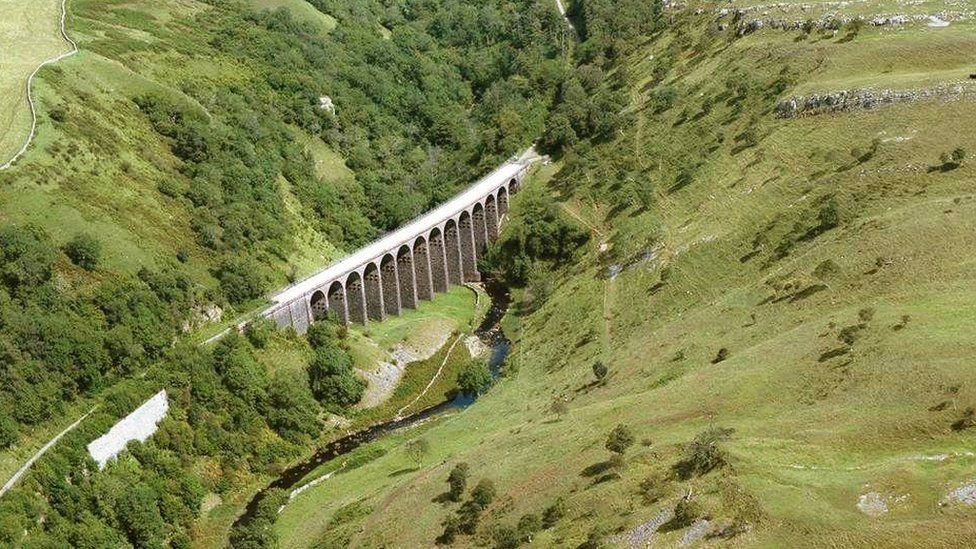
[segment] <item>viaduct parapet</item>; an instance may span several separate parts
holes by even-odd
[[[510,160],[485,177],[443,204],[325,268],[316,274],[281,291],[272,297],[274,304],[263,312],[263,316],[271,318],[281,327],[291,326],[302,334],[312,322],[332,314],[342,323],[380,321],[388,315],[398,315],[403,308],[416,308],[419,301],[432,299],[434,294],[447,291],[450,286],[481,280],[476,264],[483,256],[489,243],[498,237],[500,227],[507,217],[510,196],[517,192],[534,155],[531,149],[517,160]]]

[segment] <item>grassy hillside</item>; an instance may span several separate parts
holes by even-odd
[[[6,163],[22,146],[28,135],[31,119],[26,93],[27,78],[42,62],[68,50],[68,44],[64,42],[59,29],[61,10],[61,0],[46,0],[31,2],[20,0],[3,0],[0,4],[0,12],[5,13],[0,28],[0,50],[4,51],[4,56],[0,63],[0,164]]]
[[[433,206],[540,133],[560,66],[562,22],[548,10],[516,10],[507,2],[488,2],[474,9],[476,24],[455,14],[466,7],[445,1],[417,11],[373,1],[322,0],[266,4],[217,0],[117,1],[69,1],[67,28],[82,52],[38,74],[39,133],[24,157],[0,176],[0,466],[8,474],[71,418],[98,404],[98,409],[52,449],[0,501],[0,545],[83,547],[186,545],[209,535],[221,537],[244,501],[265,480],[330,437],[327,412],[353,415],[361,386],[339,335],[320,345],[307,365],[309,349],[293,339],[266,351],[268,326],[205,348],[196,345],[223,311],[223,323],[260,307],[268,289],[281,286]],[[86,444],[163,387],[171,394],[169,418],[159,437],[130,451],[117,464],[98,471],[85,449]],[[441,363],[430,362],[406,377],[383,410],[358,414],[364,422],[391,415],[417,397],[418,407],[440,399],[455,377],[447,374],[418,396]],[[441,316],[462,326],[472,313],[472,295],[466,291],[405,321]],[[412,330],[391,325],[379,339],[392,343]],[[202,515],[220,526],[197,531],[194,524]],[[336,112],[321,107],[327,97],[333,98]],[[326,33],[327,13],[339,23]]]
[[[326,33],[330,32],[337,26],[337,22],[334,17],[318,9],[305,0],[250,0],[250,5],[257,10],[273,10],[281,8],[289,10],[294,16],[298,20],[309,23],[321,32]]]
[[[166,2],[149,5],[122,5],[100,2],[75,2],[70,4],[69,31],[79,44],[83,53],[41,73],[38,83],[40,132],[30,152],[13,170],[3,175],[2,215],[5,222],[37,224],[62,242],[81,231],[100,235],[105,245],[105,265],[109,270],[136,271],[140,266],[170,263],[181,250],[198,282],[212,284],[208,269],[215,264],[215,254],[206,248],[190,226],[197,222],[192,208],[171,190],[187,184],[180,159],[175,157],[167,140],[155,132],[132,98],[154,94],[210,118],[228,116],[226,107],[202,104],[200,90],[247,84],[262,77],[259,66],[243,63],[208,44],[215,29],[190,25],[213,8],[202,2]],[[309,249],[322,243],[296,237],[292,249],[299,265],[307,255],[322,263],[322,252]]]
[[[454,545],[517,544],[518,537],[534,546],[576,546],[587,540],[672,546],[684,538],[712,545],[946,547],[976,543],[972,509],[950,493],[976,480],[976,460],[970,448],[976,392],[971,371],[973,306],[974,174],[976,140],[969,129],[976,105],[966,94],[790,118],[777,117],[775,105],[784,98],[857,89],[926,89],[968,78],[973,21],[955,19],[948,28],[913,22],[897,28],[843,25],[837,31],[764,29],[741,36],[714,21],[722,5],[703,3],[675,11],[669,28],[644,35],[605,70],[628,91],[630,123],[612,140],[567,151],[554,177],[538,177],[530,183],[552,192],[593,236],[577,263],[553,274],[555,287],[543,306],[507,321],[516,346],[504,379],[470,409],[381,445],[389,452],[302,495],[306,502],[285,507],[276,527],[284,547],[308,547],[346,531],[354,547],[432,545],[460,504],[443,501],[449,471],[461,461],[470,466],[469,488],[480,478],[492,479],[498,494],[482,513],[474,536],[460,535]],[[433,453],[418,472],[402,474],[407,457],[393,449],[415,435],[430,441]],[[514,529],[526,513],[539,517],[561,497],[567,512],[549,528],[531,534]],[[618,423],[629,427],[635,442],[616,462],[603,444]],[[850,15],[872,16],[906,8],[880,2],[853,5]],[[610,367],[605,384],[595,384],[591,366],[598,360]],[[569,403],[564,417],[549,410],[556,399]],[[967,153],[961,163],[941,157],[957,148]]]

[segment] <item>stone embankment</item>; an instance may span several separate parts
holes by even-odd
[[[913,24],[924,24],[931,27],[944,27],[956,22],[966,21],[976,18],[976,11],[965,4],[947,4],[945,9],[932,13],[912,12],[912,7],[918,4],[912,1],[898,2],[907,10],[903,12],[859,15],[845,14],[839,10],[864,2],[852,1],[830,1],[818,3],[777,3],[740,7],[725,7],[715,9],[713,13],[717,16],[717,24],[720,31],[733,27],[737,35],[742,36],[764,29],[812,32],[837,31],[853,21],[860,20],[864,26],[897,28]],[[695,13],[704,14],[707,10],[699,9]]]
[[[847,112],[871,109],[880,106],[901,103],[911,103],[930,100],[955,101],[966,98],[976,98],[976,81],[962,80],[939,84],[933,87],[914,89],[858,89],[827,92],[805,96],[793,96],[779,101],[774,109],[778,118],[792,118],[830,113]]]

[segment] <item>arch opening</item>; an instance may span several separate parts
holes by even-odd
[[[413,246],[413,262],[416,291],[416,298],[419,300],[432,300],[434,291],[433,274],[432,272],[434,259],[431,256],[431,247],[428,243],[428,240],[421,236],[416,239]]]
[[[463,272],[461,256],[462,252],[459,229],[456,221],[452,219],[445,224],[444,235],[444,247],[447,277],[446,291],[447,285],[452,284],[462,284],[462,272]]]
[[[498,238],[499,234],[499,228],[498,211],[494,195],[489,195],[485,201],[485,210],[487,234],[489,243]]]
[[[364,281],[358,272],[353,272],[347,277],[344,290],[348,305],[348,315],[351,321],[366,325],[368,314]]]
[[[366,267],[364,271],[364,284],[366,308],[367,317],[371,320],[382,320],[385,315],[383,289],[380,275],[380,271],[376,264],[371,262]]]
[[[500,219],[508,213],[509,209],[509,194],[507,189],[503,186],[498,191],[497,195],[497,199],[498,215]]]
[[[474,224],[471,216],[468,211],[462,211],[458,220],[458,238],[460,245],[462,264],[462,282],[476,282],[480,280],[477,271],[477,258],[475,250],[474,229]]]
[[[312,320],[316,321],[324,319],[327,317],[329,310],[327,296],[322,290],[316,290],[312,295],[310,299],[310,308],[312,315]]]
[[[344,325],[349,323],[349,312],[346,299],[346,294],[345,289],[339,281],[335,281],[330,286],[327,294],[329,309],[338,321]]]
[[[415,273],[416,269],[415,264],[415,258],[412,248],[408,245],[404,245],[397,251],[397,273],[399,285],[399,294],[402,307],[415,309],[417,306],[417,283]]]
[[[401,307],[397,262],[392,254],[386,254],[381,261],[380,271],[382,287],[383,306],[385,314],[392,315],[399,315]]]
[[[487,221],[484,206],[479,202],[474,205],[472,209],[472,222],[475,256],[477,261],[483,260],[487,249],[488,236],[487,235]]]

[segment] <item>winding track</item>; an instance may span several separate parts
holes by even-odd
[[[35,68],[28,78],[26,85],[26,94],[31,116],[31,124],[29,133],[24,143],[18,151],[5,163],[0,166],[0,171],[10,168],[26,151],[34,137],[36,130],[37,122],[37,118],[35,101],[32,95],[32,89],[33,81],[40,69],[47,65],[56,63],[79,52],[77,45],[68,35],[65,28],[66,10],[66,4],[67,0],[62,0],[61,7],[60,25],[59,30],[64,40],[70,44],[71,50],[44,61]]]
[[[72,46],[70,51],[44,61],[32,72],[27,81],[26,92],[32,119],[30,131],[25,142],[17,153],[9,160],[0,167],[0,171],[10,168],[15,161],[26,151],[35,134],[37,120],[35,103],[31,93],[33,80],[40,69],[49,64],[55,63],[78,52],[77,44],[69,37],[65,29],[66,9],[66,0],[62,0],[61,5],[60,30],[62,37]],[[28,459],[8,480],[0,489],[0,497],[10,490],[38,459],[52,447],[65,435],[76,427],[96,409],[93,408],[53,438]]]
[[[54,437],[25,462],[10,478],[0,489],[0,498],[14,486],[17,482],[30,468],[37,460],[60,440],[65,435],[75,428],[97,408],[97,404],[85,414]]]

